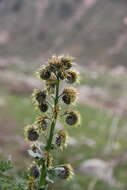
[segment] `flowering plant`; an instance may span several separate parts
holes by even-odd
[[[77,82],[79,78],[79,73],[71,68],[75,65],[73,58],[68,56],[53,56],[48,60],[48,64],[45,66],[41,66],[36,75],[45,83],[44,89],[35,89],[32,95],[33,102],[36,108],[40,110],[40,115],[36,119],[35,123],[31,125],[25,126],[25,136],[27,140],[31,142],[31,147],[28,151],[33,158],[33,164],[29,167],[28,190],[47,190],[50,183],[54,183],[53,178],[57,177],[61,179],[70,179],[74,175],[72,166],[70,164],[54,165],[54,160],[53,152],[64,149],[67,145],[67,134],[66,130],[56,128],[57,121],[63,119],[67,125],[72,126],[78,126],[80,123],[80,114],[76,111],[72,110],[72,106],[73,106],[77,99],[77,92],[75,88],[69,87],[63,88],[63,85],[60,89],[61,82],[65,82],[69,84],[72,84]],[[38,142],[43,136],[43,143]]]

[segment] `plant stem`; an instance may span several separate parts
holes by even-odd
[[[42,187],[40,186],[45,186],[46,184],[46,179],[45,181],[46,177],[46,171],[47,173],[46,168],[45,161],[42,161],[42,166],[41,173],[39,186]]]
[[[54,103],[54,110],[55,110],[53,114],[53,120],[51,124],[51,128],[49,138],[47,142],[47,151],[51,152],[50,151],[53,138],[54,132],[54,131],[57,119],[57,114],[58,114],[56,110],[56,107],[58,103],[59,95],[59,81],[58,79],[58,83],[56,87],[56,93]]]
[[[55,124],[56,126],[57,117],[58,113],[56,109],[57,109],[58,102],[59,98],[59,78],[56,79],[58,79],[58,83],[57,83],[55,91],[54,106],[53,117],[52,121],[51,126],[49,137],[47,141],[46,149],[49,153],[50,152],[53,138],[54,134]],[[45,161],[43,161],[42,164],[41,174],[39,186],[42,187],[40,186],[46,186],[46,182],[47,170],[48,167],[45,163]],[[45,187],[44,189],[44,190],[47,188]]]

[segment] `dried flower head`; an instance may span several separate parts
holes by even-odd
[[[66,141],[67,137],[67,133],[63,130],[59,130],[56,136],[55,142],[56,146],[62,150],[63,150],[63,148],[67,146]]]
[[[49,66],[52,72],[53,71],[54,72],[59,70],[61,67],[61,61],[60,56],[53,55],[48,61],[49,65]]]
[[[28,139],[30,141],[34,141],[38,140],[39,136],[39,134],[36,126],[34,125],[28,125],[25,129],[25,135],[26,139]]]
[[[41,102],[43,103],[39,104],[39,106],[38,106],[41,112],[46,112],[47,111],[49,107],[47,103],[45,102]]]
[[[77,82],[79,73],[78,72],[73,70],[69,70],[67,73],[66,78],[67,83],[71,84]]]
[[[62,68],[65,70],[67,70],[71,68],[74,64],[73,62],[74,58],[69,56],[61,56],[61,60]]]
[[[68,180],[72,178],[74,174],[72,166],[70,164],[67,164],[59,166],[64,169],[60,171],[58,175],[59,178],[63,179],[67,179]]]
[[[40,172],[38,167],[34,162],[34,164],[30,166],[29,171],[30,176],[36,179],[37,178],[39,178],[40,174]]]
[[[37,127],[41,133],[42,130],[42,132],[46,130],[48,126],[47,117],[45,116],[40,116],[36,118],[36,122],[35,122]]]
[[[66,113],[65,111],[66,117],[66,119],[65,120],[68,125],[75,125],[76,126],[80,124],[80,116],[78,112],[74,111],[67,111]]]
[[[46,66],[41,66],[38,72],[37,71],[37,76],[38,74],[40,79],[41,78],[43,80],[48,80],[51,76],[51,71],[49,67],[49,66],[44,67]]]
[[[70,104],[74,102],[75,102],[75,101],[77,97],[77,92],[75,88],[69,87],[70,88],[66,88],[64,89],[62,99],[64,103],[69,105]]]
[[[52,69],[50,70],[54,72],[57,71],[62,71],[70,69],[73,65],[74,63],[73,62],[74,58],[69,56],[62,56],[64,55],[60,56],[53,55],[48,61],[49,65],[49,67]]]
[[[47,96],[46,94],[46,90],[41,91],[40,89],[34,89],[32,96],[33,102],[34,103],[36,104],[34,105],[39,104],[46,100],[46,96]]]

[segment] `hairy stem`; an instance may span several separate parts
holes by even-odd
[[[49,153],[50,152],[53,138],[54,134],[55,127],[57,119],[58,111],[57,113],[57,108],[59,97],[59,77],[58,80],[58,85],[57,83],[55,91],[54,106],[53,117],[51,125],[49,137],[47,141],[46,149]],[[46,186],[46,182],[47,170],[48,166],[44,163],[46,162],[44,160],[42,163],[41,175],[40,180],[40,184],[39,182],[40,187],[43,186]],[[44,190],[47,188],[45,187],[44,189]]]

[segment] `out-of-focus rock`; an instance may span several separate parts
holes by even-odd
[[[97,178],[102,180],[107,183],[111,186],[116,187],[120,187],[123,185],[119,183],[115,178],[113,173],[114,171],[114,164],[113,162],[109,162],[99,159],[90,159],[85,161],[81,164],[79,170],[80,168],[80,171],[84,174],[86,174],[97,177]]]

